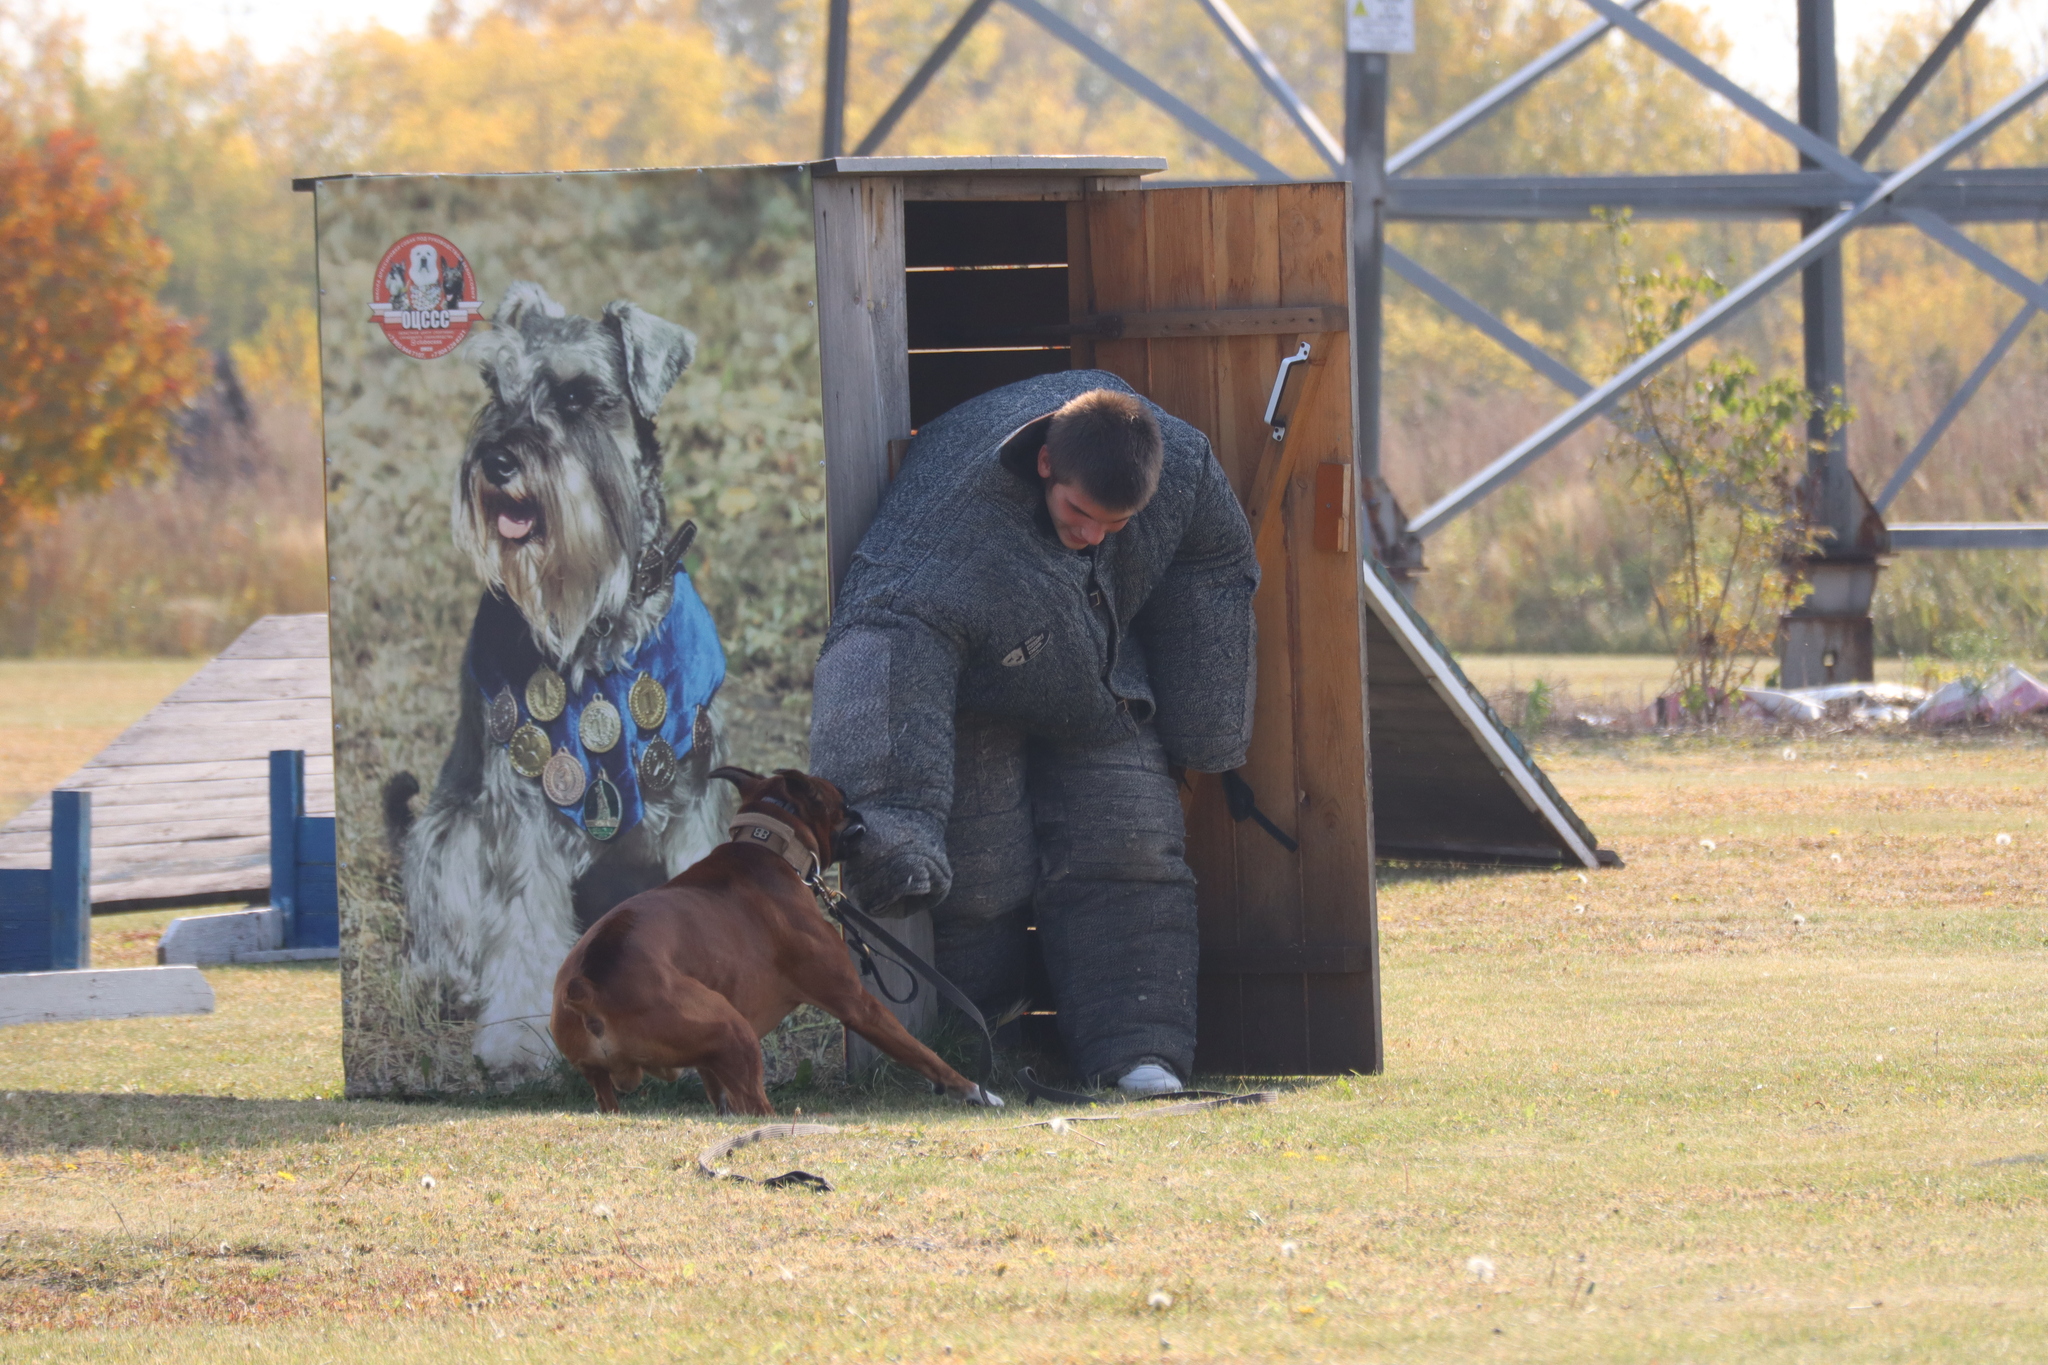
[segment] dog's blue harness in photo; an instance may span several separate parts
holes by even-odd
[[[589,672],[568,691],[562,713],[545,722],[532,716],[526,697],[529,680],[549,663],[533,644],[525,622],[511,602],[498,593],[487,594],[479,608],[467,668],[487,711],[501,691],[510,689],[520,721],[544,732],[551,752],[580,764],[590,787],[605,778],[619,793],[616,828],[607,833],[589,828],[584,800],[554,806],[560,814],[596,838],[609,839],[625,834],[642,819],[648,802],[639,778],[639,766],[651,744],[664,741],[677,761],[692,751],[699,708],[708,706],[724,679],[726,662],[714,623],[685,571],[674,573],[672,603],[659,625],[612,670],[602,673]],[[600,696],[615,709],[623,734],[607,751],[593,752],[584,744],[582,718]],[[629,695],[643,672],[661,686],[667,700],[666,713],[658,726],[649,729],[636,722]]]

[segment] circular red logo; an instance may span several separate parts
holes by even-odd
[[[462,343],[481,310],[475,274],[459,249],[449,240],[433,233],[413,233],[399,239],[387,249],[377,266],[371,292],[371,316],[397,350],[413,358],[430,359],[446,355]]]

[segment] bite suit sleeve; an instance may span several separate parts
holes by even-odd
[[[1251,738],[1256,686],[1256,629],[1252,603],[1260,578],[1248,522],[1221,466],[1206,451],[1194,512],[1174,557],[1132,624],[1144,647],[1156,704],[1155,727],[1171,762],[1199,771],[1222,772],[1242,766]]]
[[[952,802],[955,706],[961,662],[958,645],[925,623],[907,615],[867,609],[835,635],[822,654],[815,674],[811,736],[811,770],[835,784],[862,815],[867,831],[858,856],[841,866],[842,885],[857,905],[871,913],[907,914],[935,903],[950,889],[953,874],[945,853],[945,832]]]

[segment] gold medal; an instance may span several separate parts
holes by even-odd
[[[657,738],[649,743],[642,752],[636,766],[638,781],[643,793],[658,795],[667,791],[673,784],[677,770],[677,757],[672,747],[664,740]]]
[[[668,714],[668,701],[665,690],[649,673],[641,671],[633,684],[628,695],[628,708],[636,724],[642,729],[651,731],[659,728]]]
[[[544,665],[533,673],[526,684],[525,697],[527,708],[532,719],[544,723],[552,721],[562,714],[567,700],[567,685],[559,673]]]
[[[585,831],[593,838],[602,841],[611,839],[619,829],[622,813],[622,798],[616,786],[601,773],[591,782],[582,804]]]
[[[504,684],[486,705],[485,714],[487,732],[492,742],[499,744],[509,743],[519,724],[518,704],[509,686]]]
[[[541,777],[549,761],[550,745],[545,733],[535,725],[527,723],[517,727],[509,740],[508,757],[514,771],[527,778]]]
[[[595,753],[607,752],[617,745],[622,735],[622,722],[617,708],[606,698],[601,695],[593,699],[582,712],[579,723],[579,735],[586,749]]]
[[[583,798],[587,783],[583,766],[565,748],[556,751],[546,763],[542,776],[543,788],[549,800],[560,806],[573,806]]]

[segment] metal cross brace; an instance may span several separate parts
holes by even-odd
[[[1243,142],[1088,35],[1084,30],[1036,0],[1003,0],[1010,8],[1033,22],[1113,78],[1242,165],[1261,181],[1286,182],[1293,178]],[[870,155],[876,150],[996,0],[973,0],[854,149],[854,155]],[[1276,69],[1270,75],[1278,81]]]
[[[2048,73],[2033,79],[1833,217],[1655,347],[1583,397],[1536,432],[1413,519],[1407,530],[1418,537],[1428,536],[1603,413],[1694,345],[1750,308],[1784,280],[1833,249],[1851,228],[1894,196],[1996,130],[2048,91]]]
[[[1383,246],[1385,265],[1441,306],[1489,337],[1530,368],[1576,399],[1590,392],[1594,386],[1563,362],[1520,334],[1507,323],[1391,244]]]
[[[1386,159],[1387,175],[1398,175],[1528,92],[1541,78],[1583,52],[1614,27],[1612,20],[1604,17],[1571,36],[1514,73]],[[1656,0],[1629,0],[1624,7],[1631,15],[1649,7]]]
[[[2001,334],[1937,416],[1909,454],[1903,459],[1873,503],[1877,511],[1885,512],[1963,409],[2042,309],[2030,297],[2025,305]]]
[[[856,146],[852,155],[869,156],[876,150],[993,4],[995,0],[971,0],[965,11],[921,64],[875,124]]]
[[[1638,16],[1655,0],[1583,0],[1600,18],[1514,73],[1388,159],[1387,173],[1396,176],[1506,106],[1613,29],[1625,32],[1836,176],[1846,191],[1865,195],[1648,354],[1597,388],[1486,309],[1400,251],[1387,245],[1385,264],[1442,306],[1474,327],[1577,400],[1571,408],[1410,523],[1411,533],[1427,536],[1552,448],[1698,341],[1747,309],[1790,274],[1830,251],[1851,227],[1888,218],[1911,223],[2024,298],[2027,304],[1894,474],[1876,505],[1885,508],[2036,313],[2048,307],[2048,282],[2037,284],[1933,211],[1899,203],[1893,198],[2039,97],[2046,77],[2034,81],[1883,183],[1863,165],[1960,44],[1991,0],[1973,0],[1848,156],[1814,133],[1777,113]],[[1265,182],[1290,180],[1281,169],[1038,0],[1003,1]],[[1292,89],[1226,0],[1196,0],[1331,170],[1347,173],[1342,148],[1310,106]],[[872,154],[997,0],[972,0],[855,149],[856,156]]]
[[[1876,177],[1816,133],[1783,116],[1701,60],[1677,42],[1612,0],[1581,0],[1587,5],[1710,91],[1722,97],[1741,112],[1798,149],[1817,164],[1835,172],[1860,189],[1876,183]]]
[[[1991,0],[1973,0],[1970,6],[1956,21],[1872,125],[1850,154],[1851,159],[1861,165],[1867,162],[1954,52],[1958,49]]]
[[[1308,104],[1294,91],[1225,0],[1198,0],[1244,61],[1274,98],[1283,108],[1329,167],[1340,176],[1348,174],[1344,149]]]
[[[1988,276],[2038,307],[2048,307],[2048,290],[1989,250],[1973,240],[1943,217],[1929,210],[1918,208],[1895,208],[1895,215],[1911,223],[1932,239],[1968,261]]]
[[[1134,92],[1251,171],[1260,181],[1287,182],[1294,178],[1231,134],[1109,50],[1073,23],[1036,0],[1003,0],[1011,8],[1036,23]]]

